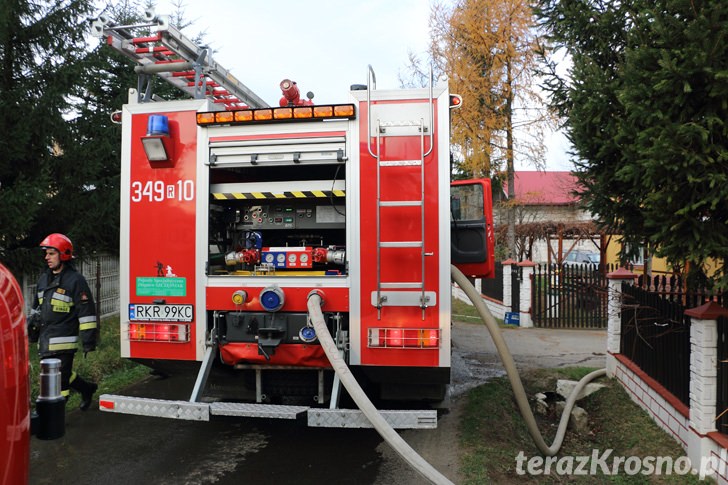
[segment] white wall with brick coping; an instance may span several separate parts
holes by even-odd
[[[708,442],[711,444],[708,449],[706,456],[711,460],[711,468],[713,472],[712,476],[719,485],[728,485],[728,449],[718,445],[715,441],[711,440]]]
[[[683,448],[687,448],[688,437],[690,433],[688,419],[679,412],[664,398],[629,368],[617,359],[614,378],[618,380],[632,400],[645,410],[660,427],[678,441]]]
[[[681,413],[668,401],[622,362],[617,360],[614,378],[618,380],[633,401],[648,413],[655,423],[671,436],[682,446],[690,460],[694,469],[700,471],[702,466],[707,471],[706,475],[711,477],[720,485],[728,485],[728,450],[709,437],[702,436],[690,426],[690,420]]]
[[[474,287],[481,295],[484,302],[494,317],[504,321],[506,312],[511,312],[512,306],[511,264],[516,264],[515,261],[509,260],[503,262],[503,300],[502,302],[482,294],[482,280],[476,277]],[[452,288],[452,296],[457,299],[471,305],[472,303],[463,290],[457,284],[453,283]],[[530,290],[529,293],[528,305],[526,308],[530,307]]]
[[[503,303],[481,294],[484,302],[494,317],[504,321],[506,311],[510,311],[511,310],[506,308]],[[454,284],[452,286],[452,296],[457,299],[471,305],[472,303],[463,290],[458,285]]]

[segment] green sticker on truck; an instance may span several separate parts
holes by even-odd
[[[186,278],[182,277],[136,277],[136,296],[186,296]]]

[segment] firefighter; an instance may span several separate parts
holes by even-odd
[[[85,380],[72,371],[74,356],[80,345],[85,354],[96,349],[98,326],[92,294],[86,280],[73,266],[73,245],[69,238],[62,234],[54,233],[47,236],[39,245],[45,252],[45,260],[48,267],[38,280],[37,293],[33,307],[39,309],[39,336],[38,341],[39,355],[41,359],[51,357],[61,359],[61,394],[68,400],[69,388],[81,394],[80,409],[84,411],[88,409],[98,388],[97,384]]]

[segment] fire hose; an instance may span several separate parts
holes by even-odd
[[[309,294],[307,305],[310,318],[322,347],[339,379],[351,397],[362,412],[385,441],[420,474],[434,484],[452,485],[451,481],[444,476],[416,452],[389,424],[379,412],[366,395],[340,355],[337,346],[327,328],[321,309],[323,302],[320,294],[315,291]]]
[[[505,368],[521,414],[526,423],[530,435],[541,453],[547,456],[553,456],[557,454],[563,442],[570,415],[578,396],[587,383],[596,378],[606,375],[606,369],[602,369],[591,372],[581,379],[568,397],[552,446],[547,446],[538,428],[535,418],[528,402],[527,396],[512,356],[502,335],[495,319],[485,304],[479,293],[473,286],[464,274],[456,266],[451,266],[451,272],[452,278],[466,294],[473,304],[486,325],[493,340],[502,362]]]
[[[363,391],[341,356],[325,322],[321,308],[324,303],[320,292],[314,291],[309,294],[307,305],[310,318],[322,347],[334,370],[347,391],[358,407],[385,441],[414,469],[433,484],[448,484],[453,485],[451,481],[420,456],[385,420]],[[587,383],[606,374],[606,368],[589,373],[580,380],[568,398],[552,446],[547,446],[538,427],[514,361],[495,319],[483,301],[481,296],[459,269],[451,265],[451,273],[453,281],[458,284],[472,302],[486,326],[493,340],[509,379],[521,414],[526,423],[529,433],[540,452],[548,457],[556,455],[563,442],[570,415],[578,396]]]

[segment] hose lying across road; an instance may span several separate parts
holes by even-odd
[[[368,398],[348,368],[327,328],[321,308],[324,302],[320,294],[314,291],[309,294],[307,303],[308,313],[322,347],[339,379],[358,407],[385,441],[422,476],[434,484],[452,485],[452,482],[421,457],[387,422]],[[579,381],[567,400],[553,444],[549,447],[545,442],[538,427],[512,356],[495,320],[479,293],[461,271],[451,265],[452,280],[460,286],[474,305],[486,325],[504,366],[514,392],[519,409],[534,442],[541,453],[547,456],[554,456],[560,448],[564,438],[570,415],[578,395],[588,382],[606,374],[606,369],[597,370],[587,375]]]

